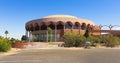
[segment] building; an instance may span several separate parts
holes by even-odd
[[[89,20],[78,18],[74,16],[66,15],[49,15],[51,16],[47,16],[39,19],[35,19],[28,22],[27,22],[25,27],[26,29],[26,35],[29,39],[29,41],[31,41],[35,40],[41,42],[47,42],[49,41],[48,32],[48,27],[52,29],[52,40],[53,42],[57,42],[62,41],[62,38],[64,34],[69,32],[71,33],[82,34],[82,36],[85,32],[87,26],[88,28],[89,26],[90,30],[100,30],[100,27],[99,26],[95,26],[93,22]],[[90,34],[93,35],[100,35],[100,33],[98,32],[94,32],[90,31]]]

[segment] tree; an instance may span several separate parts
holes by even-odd
[[[16,40],[13,38],[11,38],[10,41],[13,42]]]
[[[52,39],[52,29],[49,27],[47,28],[48,32],[48,39],[51,43]]]
[[[23,35],[21,39],[22,40],[24,41],[28,39],[27,38],[26,35]]]
[[[1,37],[0,40],[0,52],[6,52],[10,50],[11,48],[11,43],[9,38],[7,38]]]
[[[84,35],[87,39],[89,36],[89,29],[87,27],[85,34]]]
[[[6,34],[6,38],[7,38],[7,34],[9,34],[9,33],[6,29],[5,34]]]

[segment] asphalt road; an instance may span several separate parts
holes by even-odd
[[[62,48],[58,49],[28,49],[20,51],[19,52],[19,53],[11,55],[0,57],[0,63],[120,63],[120,49],[105,49],[101,48],[87,49],[67,49]]]

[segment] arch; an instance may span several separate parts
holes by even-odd
[[[73,25],[73,29],[79,29],[80,23],[79,22],[75,22],[74,27]]]
[[[107,25],[100,25],[99,28],[100,26],[101,30],[110,30],[109,26]]]
[[[73,24],[71,23],[73,22],[68,21],[67,23],[66,21],[65,28],[68,29],[72,29]]]
[[[60,21],[58,22],[57,23],[57,29],[64,29],[64,23]]]
[[[92,26],[93,25],[87,24],[87,28],[88,30],[92,30],[93,29]]]
[[[57,23],[53,21],[46,22],[47,25],[53,24],[54,25]]]
[[[57,25],[60,24],[65,25],[65,23],[61,21],[59,21],[55,24]]]
[[[53,30],[55,29],[55,24],[52,22],[50,22],[48,26],[49,27]]]
[[[29,31],[29,26],[27,24],[25,27],[26,31]]]
[[[29,27],[26,27],[26,31],[29,31]]]
[[[35,25],[35,31],[38,31],[39,30],[39,26],[38,23],[33,24]]]
[[[82,30],[86,30],[86,24],[84,23],[82,23],[81,28]]]
[[[26,30],[29,31],[31,31],[31,25],[28,25]]]
[[[40,30],[47,30],[47,25],[44,23],[42,23],[40,28],[42,29]]]
[[[47,23],[42,21],[42,22],[39,23],[39,27],[40,26],[44,25],[42,24],[47,25]]]
[[[90,28],[90,24],[87,24],[87,28]]]
[[[102,29],[100,30],[117,30],[118,29],[119,31],[120,27],[119,25],[113,25],[109,24],[111,25],[100,25],[98,26]],[[115,29],[113,28],[118,27]]]
[[[30,24],[30,31],[33,31],[34,29],[33,24]]]
[[[93,25],[90,25],[90,30],[93,30]]]
[[[30,27],[29,28],[28,26],[27,31],[30,31]]]

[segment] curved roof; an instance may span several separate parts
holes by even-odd
[[[57,24],[61,21],[64,25],[65,24],[68,22],[72,22],[70,23],[75,24],[77,22],[81,24],[84,23],[92,25],[94,25],[94,23],[92,21],[84,19],[78,18],[74,16],[68,15],[49,15],[51,16],[47,16],[39,19],[35,19],[30,21],[25,24],[28,25],[34,24],[33,25],[36,23],[39,25],[41,25],[43,22],[48,25],[51,23],[49,22],[55,22],[53,23]]]
[[[77,18],[77,17],[69,15],[49,15],[51,16],[46,16],[43,18],[57,18],[61,17],[68,18]]]

